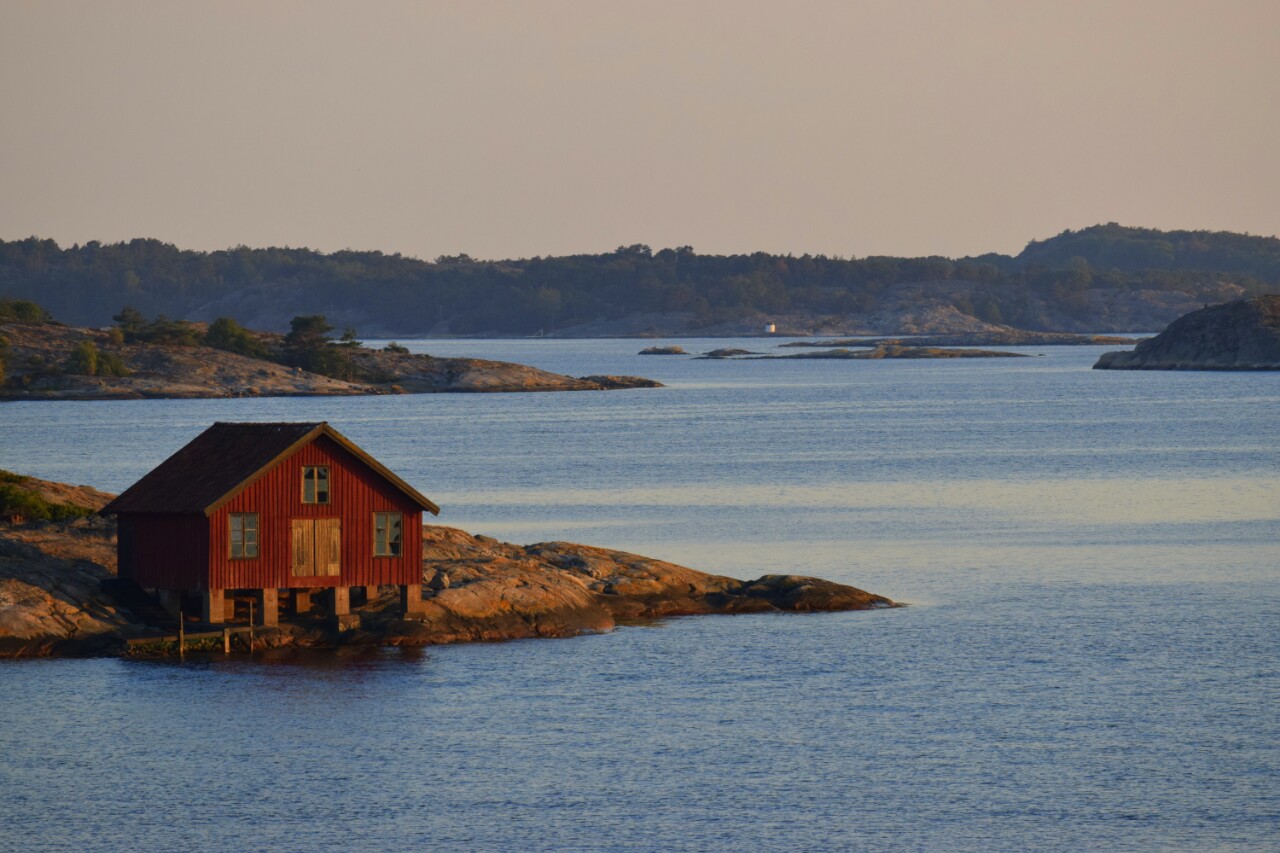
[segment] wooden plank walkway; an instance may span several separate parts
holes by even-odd
[[[249,635],[251,641],[255,631],[255,626],[228,626],[215,631],[208,631],[165,633],[152,634],[124,639],[126,647],[130,649],[145,645],[174,643],[180,644],[179,655],[183,654],[187,643],[209,639],[224,638],[224,653],[230,652],[230,641],[233,636]]]

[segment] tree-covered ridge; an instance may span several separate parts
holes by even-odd
[[[1138,293],[1173,292],[1195,301],[1218,301],[1226,285],[1234,296],[1275,291],[1280,284],[1280,240],[1227,233],[1154,231],[1109,225],[1070,232],[1030,245],[1017,257],[995,254],[960,259],[751,254],[703,256],[689,247],[653,251],[645,245],[625,246],[610,253],[482,262],[462,255],[428,261],[377,252],[344,251],[325,254],[306,249],[274,248],[195,252],[145,238],[114,244],[89,243],[64,249],[52,240],[34,238],[0,243],[0,296],[36,299],[66,322],[104,326],[123,304],[147,314],[207,321],[223,315],[251,325],[285,330],[290,316],[324,313],[339,323],[401,335],[443,330],[458,334],[529,334],[636,315],[681,314],[696,328],[754,316],[846,317],[871,315],[890,306],[933,301],[985,321],[1035,329],[1061,328],[1066,321],[1088,325],[1103,308]]]
[[[1140,271],[1150,269],[1218,272],[1250,275],[1273,284],[1280,280],[1280,239],[1228,232],[1188,231],[1168,231],[1120,226],[1114,222],[1074,231],[1068,230],[1049,240],[1031,242],[1017,258],[1018,263],[1063,267],[1080,257],[1096,270]]]

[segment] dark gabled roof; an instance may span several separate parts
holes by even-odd
[[[325,422],[313,423],[219,423],[210,427],[151,471],[100,511],[104,515],[124,513],[193,514],[210,515],[282,459],[323,434],[354,455],[424,509],[438,515],[438,507]]]

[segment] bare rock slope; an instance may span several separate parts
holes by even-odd
[[[94,653],[113,647],[120,634],[145,628],[100,590],[102,581],[115,576],[115,524],[99,519],[82,518],[74,521],[41,525],[0,524],[0,657],[42,655],[53,653]],[[50,503],[98,510],[114,496],[89,488],[24,477],[18,485]]]
[[[424,573],[434,595],[425,601],[426,612],[421,622],[400,622],[395,626],[408,639],[428,643],[544,636],[564,636],[612,629],[619,621],[701,614],[783,611],[824,611],[869,609],[894,606],[887,598],[824,580],[790,575],[768,575],[749,582],[705,573],[670,563],[624,552],[565,542],[551,542],[519,546],[445,527],[424,527]]]
[[[1158,335],[1139,344],[1131,351],[1104,353],[1093,368],[1097,369],[1156,370],[1280,370],[1280,295],[1266,295],[1204,308],[1177,319]]]

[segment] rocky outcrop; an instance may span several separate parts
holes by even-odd
[[[346,395],[390,393],[389,389],[334,379],[276,363],[212,348],[146,344],[116,344],[106,332],[51,324],[0,326],[0,334],[10,342],[8,380],[0,389],[0,399],[118,399]],[[74,348],[86,340],[92,343],[100,352],[117,356],[129,372],[129,376],[87,376],[68,373],[65,367]]]
[[[614,390],[628,388],[644,388],[661,387],[661,383],[639,377],[593,376],[579,378],[553,373],[525,365],[490,360],[463,358],[439,358],[423,354],[392,353],[384,350],[353,349],[350,353],[353,362],[370,373],[382,377],[381,385],[394,387],[398,392],[413,393],[465,392],[469,393]]]
[[[428,526],[424,528],[424,576],[432,595],[424,601],[424,612],[420,620],[396,620],[380,626],[380,633],[396,634],[396,642],[435,643],[569,635],[610,630],[621,621],[703,614],[783,611],[825,611],[871,609],[896,606],[889,599],[828,581],[791,575],[769,575],[747,582],[629,553],[566,542],[551,542],[520,546],[446,527]]]
[[[1164,370],[1280,370],[1280,295],[1267,295],[1204,308],[1181,317],[1155,337],[1140,343],[1131,351],[1104,353],[1094,367],[1096,369]]]
[[[30,528],[0,525],[0,657],[91,654],[105,653],[120,647],[120,637],[147,628],[134,615],[100,590],[102,581],[114,576],[115,555],[114,526],[100,521],[85,519]]]
[[[619,375],[591,375],[589,376],[581,377],[582,381],[592,383],[599,386],[601,390],[619,390],[635,388],[655,388],[664,387],[660,382],[642,377]]]
[[[634,377],[614,377],[614,384],[596,380],[600,377],[576,378],[513,363],[469,358],[444,358],[353,347],[342,350],[367,381],[343,381],[265,360],[209,347],[114,343],[109,332],[50,324],[31,325],[15,324],[0,326],[0,336],[9,340],[8,379],[0,388],[0,399],[112,399],[301,396],[336,396],[413,393],[615,390],[619,388],[661,387],[659,383]],[[90,340],[99,351],[118,357],[130,374],[126,376],[85,376],[68,373],[65,368],[75,346]],[[278,346],[278,336],[263,335],[262,339]]]
[[[913,300],[900,298],[896,303],[885,307],[869,316],[866,323],[872,328],[896,334],[948,334],[979,333],[992,330],[993,325],[958,310],[955,306],[936,298]]]
[[[664,346],[658,346],[648,347],[639,351],[639,355],[683,355],[688,353],[680,345],[666,345]]]
[[[102,591],[102,583],[115,576],[115,523],[91,515],[57,523],[36,524],[0,523],[0,657],[100,653],[119,646],[119,636],[146,629],[139,619]],[[95,489],[0,472],[0,482],[10,489],[34,495],[52,507],[78,508],[90,513],[100,509],[115,496]],[[13,517],[0,506],[0,518]],[[9,499],[13,491],[6,491],[1,497]]]
[[[358,609],[360,628],[340,631],[319,616],[296,619],[255,633],[255,647],[317,647],[341,645],[420,645],[542,637],[562,637],[610,630],[622,621],[700,614],[788,611],[798,612],[872,609],[897,606],[887,598],[828,581],[789,574],[768,575],[747,582],[625,552],[565,542],[550,542],[520,546],[446,527],[425,526],[423,550],[424,612],[412,619],[403,619],[393,587]],[[110,520],[95,518],[38,525],[0,525],[0,657],[121,654],[126,651],[125,639],[175,631],[149,602],[126,596],[112,580],[115,575],[115,526]]]

